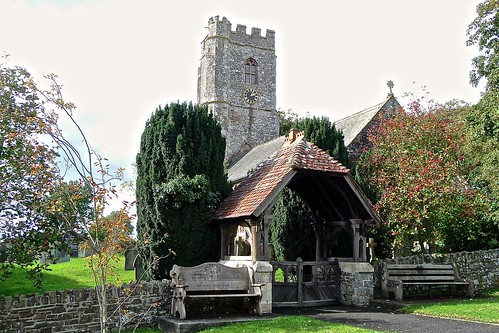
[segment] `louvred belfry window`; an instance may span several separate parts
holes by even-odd
[[[257,83],[257,64],[255,60],[251,58],[250,58],[246,60],[245,67],[245,73],[244,77],[246,86],[247,85],[256,85]]]

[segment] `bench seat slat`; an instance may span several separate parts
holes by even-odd
[[[402,269],[404,270],[390,270],[390,276],[405,275],[449,275],[453,276],[455,271],[451,270],[436,270],[432,269],[426,270]]]
[[[415,275],[411,276],[390,276],[390,279],[396,280],[409,281],[455,281],[454,276],[434,276]]]
[[[188,298],[222,298],[241,297],[258,297],[261,295],[259,294],[247,294],[241,293],[239,294],[204,294],[200,295],[194,294],[189,294],[185,296]]]
[[[389,270],[406,269],[414,269],[412,270],[419,269],[429,269],[448,270],[453,270],[453,269],[452,265],[445,264],[439,265],[441,264],[389,264]]]
[[[442,282],[434,281],[432,282],[404,282],[404,285],[467,285],[470,283],[466,282],[446,282],[448,281]]]

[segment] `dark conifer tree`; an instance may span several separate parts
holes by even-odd
[[[188,266],[196,265],[208,261],[218,260],[219,246],[218,228],[209,223],[216,207],[227,195],[230,188],[224,168],[225,140],[221,134],[221,128],[205,107],[184,103],[173,103],[163,107],[159,107],[147,122],[141,138],[140,150],[136,158],[137,172],[136,194],[137,198],[137,220],[138,247],[147,268],[151,268],[154,278],[165,278],[173,264]]]

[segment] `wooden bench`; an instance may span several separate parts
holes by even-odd
[[[395,299],[401,301],[403,298],[403,290],[404,286],[413,286],[417,285],[428,286],[431,295],[431,286],[449,285],[451,289],[451,294],[454,294],[457,286],[465,286],[467,296],[473,297],[473,283],[459,277],[457,270],[454,265],[450,264],[385,264],[382,265],[381,286],[382,297],[389,298],[391,292],[395,294]]]
[[[173,291],[171,313],[174,317],[178,312],[180,319],[186,319],[186,301],[190,298],[205,298],[209,299],[222,298],[232,298],[236,297],[241,298],[248,299],[252,308],[258,315],[262,314],[260,302],[262,297],[261,288],[264,284],[253,284],[250,272],[247,267],[232,268],[218,263],[206,263],[193,267],[185,267],[174,265],[170,273],[172,280]]]

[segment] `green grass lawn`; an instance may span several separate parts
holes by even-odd
[[[307,333],[311,332],[318,333],[379,333],[384,331],[377,331],[354,327],[342,324],[323,321],[303,316],[287,316],[266,320],[261,320],[230,324],[223,326],[208,328],[199,333],[218,333],[249,332],[296,333]],[[162,331],[158,329],[146,328],[138,329],[134,333],[161,333]],[[122,333],[132,333],[134,330],[127,330]]]
[[[405,306],[402,310],[406,312],[451,318],[470,320],[491,323],[499,323],[499,289],[494,289],[482,297],[472,298],[473,299],[450,300],[446,300],[434,303],[416,304]]]
[[[224,326],[210,328],[200,332],[201,333],[213,333],[252,332],[299,333],[306,333],[310,332],[319,333],[362,333],[383,332],[379,331],[369,330],[341,324],[328,322],[302,316],[285,316],[267,320],[262,320],[247,322],[231,324]]]
[[[50,266],[51,271],[44,271],[43,288],[41,289],[35,288],[30,280],[26,278],[25,272],[21,269],[16,269],[11,277],[5,281],[0,281],[0,295],[10,296],[18,294],[20,295],[34,293],[42,293],[48,291],[90,288],[94,288],[95,286],[91,269],[88,266],[88,258],[72,258],[69,262],[55,264]],[[120,284],[134,280],[134,271],[124,271],[124,257],[120,257],[120,261],[117,265],[120,281],[116,282]]]

